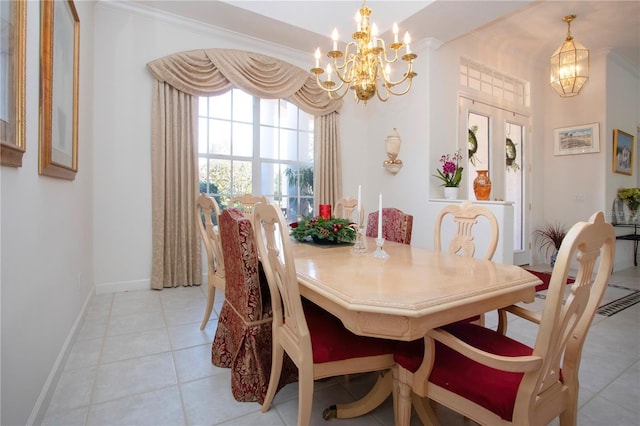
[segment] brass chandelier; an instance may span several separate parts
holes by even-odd
[[[320,65],[321,52],[319,46],[315,53],[315,67],[310,70],[315,74],[318,85],[328,92],[331,98],[343,98],[349,89],[353,90],[356,102],[361,100],[365,103],[375,95],[382,101],[386,102],[392,94],[398,96],[406,94],[410,90],[413,77],[417,75],[412,69],[412,62],[418,56],[411,52],[410,45],[411,40],[408,31],[404,37],[404,42],[398,42],[398,26],[394,23],[393,28],[394,40],[389,46],[393,51],[393,57],[389,59],[384,41],[378,37],[378,29],[374,22],[370,27],[370,16],[372,12],[364,3],[356,15],[357,29],[352,35],[353,40],[347,44],[344,53],[337,49],[338,37],[337,29],[334,29],[332,36],[332,49],[326,54],[330,61],[326,66],[327,78],[324,82],[319,78],[325,71]],[[407,63],[407,70],[400,79],[396,81],[392,80],[392,66],[400,58]],[[399,49],[406,48],[404,55],[399,56]],[[334,70],[338,81],[333,81],[332,76]],[[402,88],[398,91],[394,90],[401,84]],[[340,64],[339,58],[343,58]]]
[[[569,97],[577,95],[585,84],[589,79],[589,50],[573,39],[570,28],[572,20],[576,19],[576,15],[567,15],[562,20],[568,24],[568,29],[566,38],[562,45],[554,52],[550,59],[550,83],[554,90],[562,97]]]

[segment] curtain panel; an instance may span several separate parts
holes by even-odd
[[[315,174],[316,203],[333,204],[341,197],[341,174],[338,112],[342,105],[342,100],[330,99],[310,73],[284,61],[257,53],[232,49],[207,49],[181,52],[149,62],[146,67],[156,80],[152,108],[152,260],[151,289],[158,289],[186,285],[201,285],[200,244],[195,213],[195,200],[198,194],[197,147],[197,97],[223,94],[235,86],[259,98],[286,99],[304,111],[315,116],[316,169]]]

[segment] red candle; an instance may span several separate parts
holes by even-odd
[[[321,217],[326,220],[330,220],[331,218],[331,205],[327,204],[320,204],[319,207],[319,212]]]

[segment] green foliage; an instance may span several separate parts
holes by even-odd
[[[318,217],[310,218],[305,217],[298,222],[290,225],[292,229],[291,234],[297,241],[303,241],[309,237],[319,239],[324,239],[335,242],[351,242],[355,241],[356,235],[354,224],[347,219],[335,218],[327,220],[319,216]]]
[[[632,212],[636,212],[640,206],[640,188],[622,188],[618,190],[618,196],[629,208]]]
[[[303,167],[297,170],[290,168],[286,168],[284,172],[287,178],[287,182],[290,187],[296,187],[298,184],[300,187],[300,195],[313,195],[313,167],[309,166],[310,167]]]

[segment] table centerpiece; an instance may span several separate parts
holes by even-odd
[[[326,219],[320,216],[310,218],[304,217],[299,221],[290,224],[291,234],[297,241],[307,241],[311,240],[317,244],[328,244],[353,243],[356,238],[356,224],[347,219],[339,218],[334,218]]]

